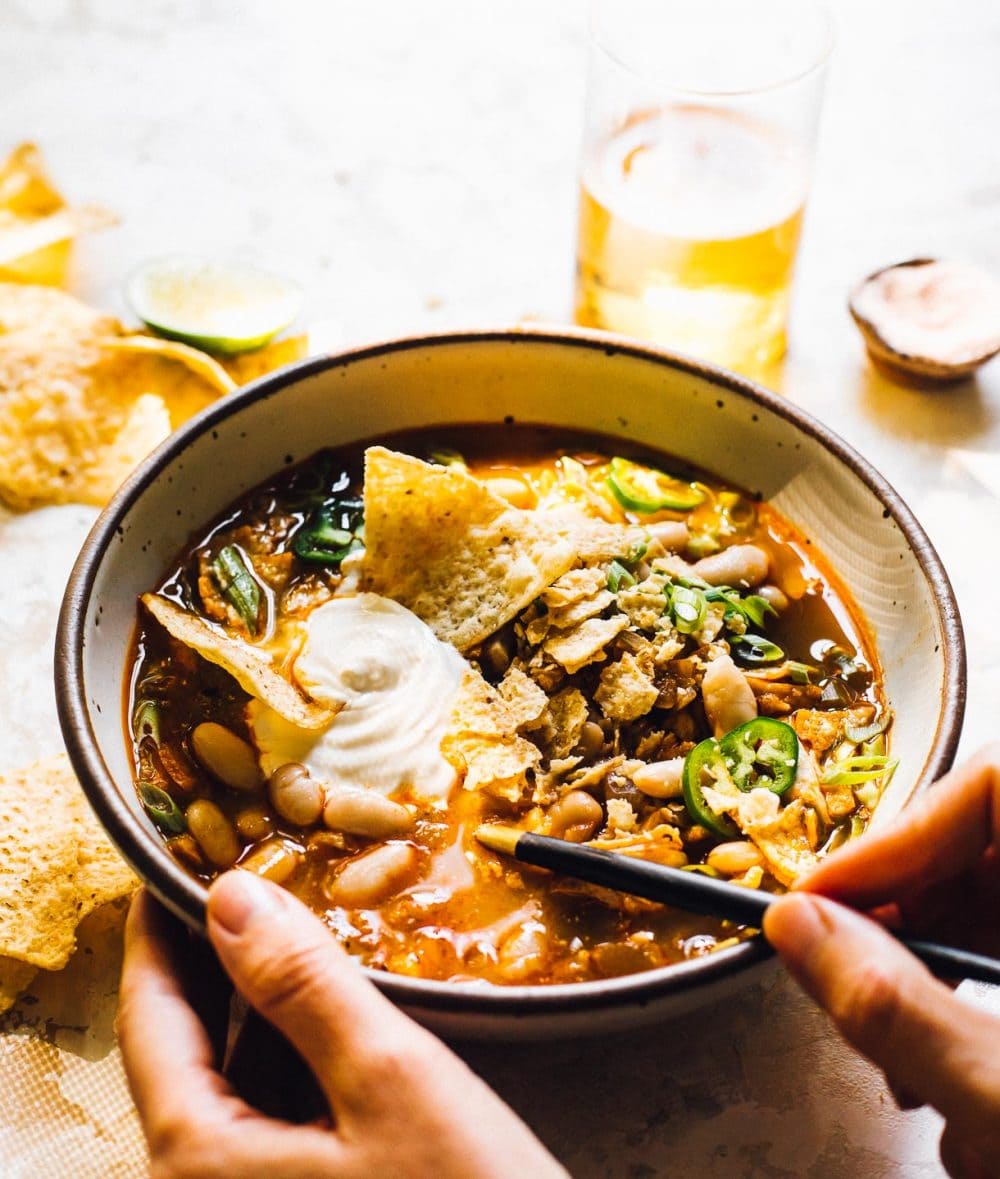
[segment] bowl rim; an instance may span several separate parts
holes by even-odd
[[[907,800],[950,768],[960,739],[966,704],[966,651],[960,614],[952,585],[936,550],[904,499],[874,466],[826,425],[790,401],[742,376],[665,348],[594,329],[541,325],[457,330],[404,336],[305,359],[266,375],[201,411],[162,442],[126,479],[96,520],[73,567],[59,612],[54,663],[57,712],[68,754],[89,802],[115,844],[153,893],[190,926],[203,932],[206,889],[169,856],[158,837],[140,827],[121,796],[102,756],[87,708],[83,667],[84,621],[100,566],[125,518],[149,485],[203,433],[246,408],[312,376],[382,356],[430,347],[505,343],[568,346],[651,362],[704,380],[771,411],[823,445],[875,494],[902,532],[930,587],[944,642],[945,671],[942,704],[930,750]],[[365,973],[392,999],[405,1007],[460,1016],[515,1016],[573,1014],[610,1007],[643,1006],[753,967],[772,955],[762,938],[756,937],[711,955],[631,975],[581,983],[507,987],[426,980],[365,968]]]

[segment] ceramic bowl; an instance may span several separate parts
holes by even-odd
[[[896,713],[892,742],[901,762],[875,819],[881,825],[952,763],[964,712],[965,668],[962,632],[954,596],[940,560],[910,510],[879,473],[832,432],[785,400],[713,367],[602,334],[568,330],[480,331],[400,340],[287,367],[220,401],[175,433],[136,470],[99,518],[78,559],[62,606],[55,670],[61,723],[72,761],[95,810],[119,849],[160,900],[195,928],[202,925],[206,889],[174,862],[138,803],[132,781],[123,714],[125,662],[136,623],[136,598],[154,584],[191,535],[243,493],[288,463],[305,459],[319,448],[375,438],[389,431],[436,424],[515,421],[583,428],[661,448],[773,502],[823,550],[868,618],[883,662],[888,699]],[[378,987],[419,1020],[452,1035],[527,1038],[612,1030],[673,1015],[721,996],[764,969],[770,955],[758,939],[684,964],[625,977],[574,985],[499,988],[442,983],[372,972]]]

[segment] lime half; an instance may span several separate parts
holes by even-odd
[[[174,256],[150,261],[133,273],[126,284],[126,296],[134,312],[156,333],[215,353],[234,354],[261,347],[296,319],[302,304],[302,292],[295,282],[250,265],[220,262],[189,256]]]

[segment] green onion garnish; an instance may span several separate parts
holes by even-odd
[[[136,707],[133,718],[133,732],[136,742],[141,743],[145,738],[150,738],[158,746],[160,742],[160,718],[158,705],[154,701],[147,699],[141,701]]]
[[[249,563],[236,546],[227,545],[218,554],[211,566],[212,574],[219,587],[242,619],[251,635],[257,634],[261,595],[260,588],[248,567]]]
[[[613,560],[609,566],[607,578],[607,586],[610,591],[617,594],[620,588],[628,588],[636,585],[636,580],[632,573],[618,560]]]
[[[167,834],[180,834],[186,829],[186,822],[182,813],[168,793],[160,788],[149,783],[139,782],[138,789],[140,800],[146,812],[155,824]]]
[[[823,775],[823,783],[830,785],[858,785],[893,773],[899,763],[885,755],[872,754],[850,757],[837,762]]]
[[[812,684],[811,676],[819,670],[813,666],[799,662],[790,660],[786,662],[786,667],[793,682],[799,684]]]
[[[695,634],[704,623],[707,611],[706,594],[697,588],[674,584],[670,590],[670,608],[677,631],[683,634]]]
[[[862,744],[871,740],[887,730],[891,717],[891,713],[887,711],[867,726],[845,725],[844,733],[849,740],[857,744]]]
[[[742,648],[738,653],[741,659],[746,663],[755,664],[776,662],[784,659],[784,653],[782,649],[768,639],[758,635],[748,633],[743,635],[733,636],[730,642],[734,645],[738,645]]]

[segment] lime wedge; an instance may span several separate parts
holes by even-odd
[[[126,283],[126,296],[134,312],[156,333],[213,352],[232,355],[261,347],[298,317],[302,302],[301,289],[292,281],[249,265],[219,262],[191,256],[173,256],[148,262],[132,274]]]

